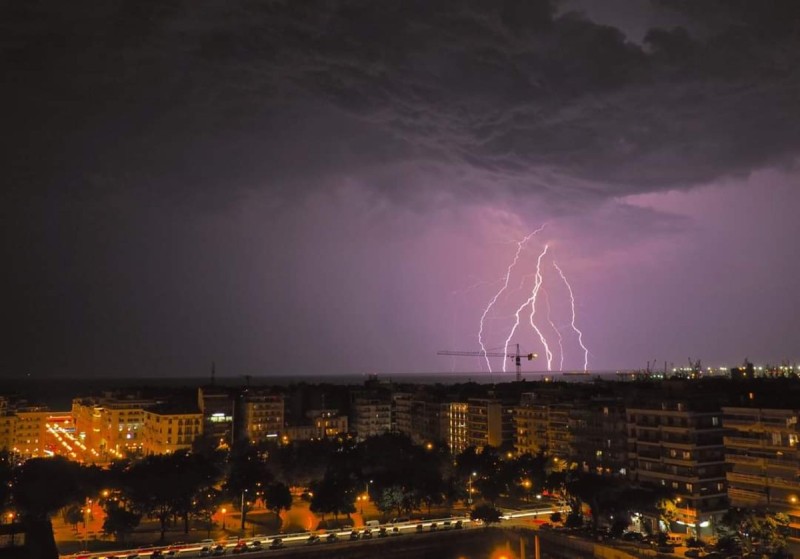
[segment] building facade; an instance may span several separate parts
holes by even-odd
[[[683,531],[696,534],[702,537],[712,535],[712,526],[728,508],[723,439],[722,412],[710,398],[703,401],[666,401],[645,403],[626,409],[628,436],[628,477],[643,484],[665,488],[674,495],[677,506],[674,525],[669,527],[673,531]]]
[[[143,451],[145,455],[171,453],[181,450],[190,450],[194,442],[203,435],[204,421],[203,414],[198,411],[172,409],[168,407],[156,407],[145,411],[142,442]]]
[[[725,459],[728,466],[727,479],[730,505],[740,507],[767,507],[770,511],[786,513],[790,521],[790,537],[796,540],[800,539],[800,454],[798,450],[798,420],[800,413],[797,409],[772,409],[741,407],[723,407],[723,423],[726,429],[725,444]]]
[[[276,437],[284,430],[284,399],[282,394],[247,394],[244,399],[242,410],[245,433],[248,440],[257,443],[266,441]]]
[[[383,398],[371,396],[357,396],[353,398],[351,406],[351,426],[360,440],[363,440],[369,437],[383,434],[392,431],[392,405],[390,400]]]

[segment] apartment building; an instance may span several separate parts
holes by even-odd
[[[378,435],[392,431],[392,405],[389,399],[376,396],[366,395],[358,395],[353,398],[351,406],[351,426],[360,440],[363,440],[369,437]]]
[[[514,414],[515,436],[515,450],[517,454],[528,454],[535,455],[548,450],[548,430],[549,404],[538,400],[532,392],[521,395],[520,405],[516,409]]]
[[[447,444],[452,455],[457,455],[463,452],[469,445],[468,425],[469,415],[469,405],[465,402],[449,402],[442,405],[444,410],[442,415],[443,429],[444,436],[442,438]]]
[[[582,470],[600,475],[625,475],[627,471],[627,427],[624,403],[616,398],[583,400],[569,409],[569,430],[571,437],[569,444],[569,460]]]
[[[730,506],[745,507],[764,506],[773,511],[788,514],[790,521],[790,537],[800,540],[800,453],[798,449],[798,420],[800,413],[797,409],[775,409],[751,407],[723,407],[723,424],[726,429],[725,442],[725,459],[728,466],[727,478]]]
[[[326,410],[309,410],[306,415],[310,423],[301,425],[286,426],[282,431],[282,440],[287,441],[301,441],[318,440],[328,438],[332,438],[348,432],[348,419],[346,415],[341,415],[337,410],[330,409]]]
[[[244,431],[248,440],[258,443],[277,437],[284,429],[284,399],[282,394],[261,394],[247,393],[243,399],[242,410]]]
[[[211,385],[198,388],[197,399],[197,405],[203,417],[203,434],[214,446],[222,448],[230,447],[234,440],[234,420],[235,400],[230,390]]]
[[[15,410],[15,420],[13,424],[13,441],[12,450],[23,459],[44,456],[48,454],[45,450],[49,450],[48,434],[46,425],[52,412],[42,406],[33,406]]]
[[[626,410],[628,437],[628,477],[643,484],[667,488],[674,496],[677,506],[675,518],[669,530],[707,536],[712,534],[712,524],[720,518],[728,508],[723,439],[722,411],[712,397],[705,398],[640,402]],[[656,518],[649,518],[655,524]]]
[[[171,453],[181,450],[189,450],[196,439],[202,436],[205,423],[203,415],[197,410],[185,409],[169,406],[159,406],[145,411],[143,428],[142,445],[144,454],[164,454]]]
[[[96,398],[75,398],[72,404],[72,416],[74,423],[75,435],[88,449],[95,450],[86,457],[91,461],[103,462],[123,457],[132,453],[142,452],[142,433],[146,409],[158,405],[156,400],[110,395]]]
[[[468,413],[467,420],[468,446],[474,446],[479,448],[486,446],[500,447],[504,445],[512,445],[514,438],[514,426],[513,422],[514,406],[493,398],[473,398],[468,400]]]

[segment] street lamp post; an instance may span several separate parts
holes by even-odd
[[[14,519],[15,515],[14,512],[9,512],[7,515],[11,530],[11,546],[13,547],[15,543],[15,532]]]
[[[246,507],[245,499],[245,495],[248,491],[248,489],[244,489],[241,494],[241,504],[240,508],[241,514],[241,530],[245,531],[245,505]]]
[[[473,502],[472,496],[473,492],[472,484],[473,478],[477,476],[477,472],[472,472],[468,479],[468,498],[467,503],[471,506]]]
[[[222,529],[224,530],[226,529],[225,522],[225,513],[227,512],[226,508],[222,507],[220,511],[221,512],[222,520]]]

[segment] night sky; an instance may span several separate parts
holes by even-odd
[[[795,0],[575,0],[552,4],[542,0],[382,1],[124,0],[84,1],[0,1],[0,137],[4,337],[3,376],[206,376],[213,359],[220,375],[383,373],[488,370],[482,359],[437,357],[437,350],[502,349],[507,341],[542,355],[528,370],[546,368],[545,350],[524,309],[513,337],[514,314],[539,285],[534,321],[553,352],[551,368],[582,369],[585,357],[572,323],[568,289],[553,264],[555,260],[574,290],[576,316],[591,370],[643,368],[648,360],[686,365],[689,357],[714,366],[798,360],[800,202],[800,4]]]

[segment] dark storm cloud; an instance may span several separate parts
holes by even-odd
[[[7,266],[0,288],[12,301],[6,317],[14,326],[7,369],[105,373],[112,365],[119,370],[187,371],[224,351],[244,369],[293,362],[297,339],[315,340],[314,360],[307,354],[293,366],[334,364],[344,370],[383,361],[384,355],[362,356],[362,335],[393,346],[400,369],[412,353],[428,367],[416,338],[438,341],[441,295],[484,266],[507,265],[487,239],[510,239],[550,218],[564,260],[571,256],[588,269],[607,255],[654,254],[650,241],[692,230],[687,220],[618,197],[704,183],[770,166],[793,164],[800,141],[798,3],[790,2],[635,0],[636,14],[619,16],[627,1],[599,4],[573,0],[562,5],[536,0],[395,1],[117,0],[29,0],[0,2],[1,248]],[[404,340],[386,328],[415,332]],[[585,16],[570,8],[587,5]]]
[[[5,120],[15,134],[6,136],[3,148],[11,158],[10,182],[15,191],[43,185],[50,189],[88,190],[87,198],[95,198],[99,184],[146,190],[180,203],[188,196],[211,205],[244,189],[268,186],[277,192],[311,186],[330,173],[356,174],[395,193],[406,186],[369,171],[395,162],[412,161],[438,168],[466,191],[496,190],[493,184],[557,198],[601,197],[697,183],[792,159],[800,142],[798,6],[780,1],[754,3],[658,1],[657,7],[685,21],[685,28],[651,30],[642,45],[629,42],[622,32],[572,13],[556,15],[555,6],[543,1],[395,2],[338,1],[334,2],[131,2],[119,0],[101,4],[42,2],[6,4],[2,20]]]

